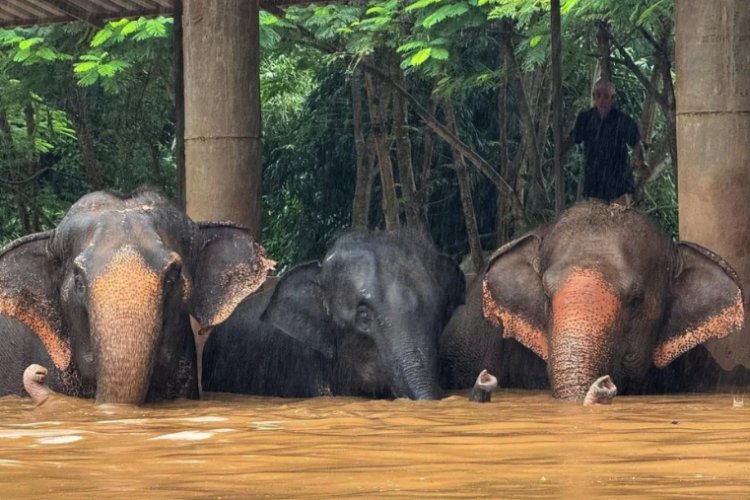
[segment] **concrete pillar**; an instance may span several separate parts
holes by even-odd
[[[680,238],[702,244],[725,258],[739,274],[744,286],[746,311],[749,303],[750,284],[750,5],[747,0],[676,0],[676,59],[677,137],[679,163],[678,186],[680,221]],[[723,367],[728,368],[740,363],[750,367],[750,328],[744,334],[709,343],[708,347]]]
[[[195,220],[230,220],[248,226],[258,239],[261,227],[262,162],[259,75],[259,26],[257,1],[252,0],[183,0],[183,48],[184,52],[186,211]]]

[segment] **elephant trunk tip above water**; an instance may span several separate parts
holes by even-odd
[[[52,359],[54,383],[64,394],[96,398],[97,403],[141,404],[145,401],[198,396],[196,347],[190,323],[191,316],[204,330],[223,321],[239,302],[261,285],[272,262],[246,229],[230,223],[195,223],[160,192],[142,188],[125,197],[111,192],[93,192],[76,201],[54,230],[21,238],[0,251],[0,314],[21,323],[25,330],[21,341],[29,347],[21,353],[26,364]],[[0,396],[20,374],[0,372]]]
[[[25,370],[23,374],[23,385],[26,391],[34,403],[38,405],[44,402],[53,392],[45,383],[45,379],[49,371],[43,366],[36,364],[30,364]]]
[[[555,221],[501,247],[491,257],[485,274],[475,286],[481,288],[475,314],[483,316],[501,337],[501,341],[478,341],[458,326],[450,333],[453,352],[440,353],[455,366],[461,358],[484,361],[482,355],[463,354],[490,345],[495,351],[514,352],[522,345],[546,362],[546,373],[552,393],[560,399],[582,401],[595,379],[608,374],[620,394],[638,394],[645,388],[660,390],[648,381],[653,370],[665,370],[677,359],[683,359],[708,340],[721,339],[744,328],[743,296],[737,275],[723,259],[707,249],[691,242],[675,242],[642,213],[596,201],[587,201],[576,204],[561,214]],[[524,377],[535,380],[538,373],[527,371],[538,366],[528,363],[524,366],[514,365],[520,374],[507,374],[508,366],[485,365],[502,380],[513,380],[524,386]],[[707,386],[700,380],[705,363],[680,373],[694,379],[680,382],[679,387]],[[508,362],[508,354],[498,353],[490,357],[496,361]],[[462,337],[477,345],[472,349]]]

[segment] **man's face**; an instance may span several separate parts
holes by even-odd
[[[607,116],[607,115],[614,105],[616,99],[613,90],[605,85],[594,89],[593,94],[594,104],[602,118]]]

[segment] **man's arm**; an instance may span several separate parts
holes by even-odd
[[[565,156],[575,144],[574,138],[572,133],[570,133],[561,145],[560,157],[561,161]]]
[[[573,133],[570,133],[561,145],[560,158],[561,163],[565,156],[575,144]],[[544,161],[542,165],[544,170],[548,170],[553,167],[554,162],[554,158],[551,158],[545,161]]]

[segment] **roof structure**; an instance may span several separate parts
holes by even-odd
[[[61,23],[79,21],[98,26],[103,25],[106,21],[114,19],[140,17],[151,17],[159,15],[172,15],[174,6],[174,0],[0,0],[0,28],[4,28]],[[279,12],[278,8],[290,5],[315,3],[320,0],[260,0],[260,7],[275,13]]]
[[[108,20],[126,17],[132,17],[164,15],[171,15],[173,10],[173,0],[0,0],[0,28],[7,27],[38,25],[80,21],[95,25],[101,25]]]

